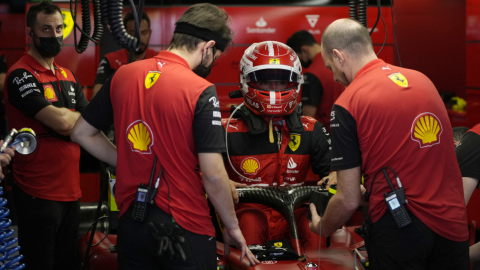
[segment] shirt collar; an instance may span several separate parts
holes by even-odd
[[[25,51],[23,58],[24,56],[25,63],[34,69],[40,72],[46,72],[51,70],[47,69],[43,66],[32,56],[26,52]],[[57,62],[53,61],[53,65],[58,69],[61,68],[55,63]]]
[[[381,59],[374,59],[363,66],[356,74],[354,79],[358,79],[359,78],[365,74],[376,68],[385,64],[385,62]]]
[[[168,60],[177,63],[186,67],[186,68],[191,69],[188,63],[185,59],[178,55],[168,51],[162,51],[157,55],[154,57],[157,58]]]

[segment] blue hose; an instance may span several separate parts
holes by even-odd
[[[14,230],[9,228],[12,223],[7,217],[11,211],[5,207],[8,201],[4,198],[0,197],[0,270],[8,269],[19,270],[25,268],[25,264],[21,264],[19,260],[23,259],[23,255],[12,255],[20,250],[20,246],[10,247],[14,244],[19,240],[16,238],[9,238],[14,234]],[[0,187],[0,195],[3,195],[3,189],[4,188]]]

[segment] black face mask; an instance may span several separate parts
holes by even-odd
[[[214,63],[215,59],[212,62],[210,66],[206,67],[203,64],[204,60],[203,59],[203,52],[202,54],[202,60],[200,64],[194,69],[193,70],[194,73],[203,78],[207,78],[210,73]],[[212,48],[213,54],[213,58],[216,53],[216,47]],[[208,51],[207,49],[206,59],[208,62]]]
[[[301,65],[303,68],[307,68],[311,65],[313,61],[311,60],[305,61],[307,62],[300,60],[301,64]]]
[[[31,30],[32,35],[39,39],[41,45],[37,45],[36,41],[33,42],[37,50],[43,57],[47,58],[51,58],[56,56],[61,51],[63,44],[63,36],[57,37],[39,37],[32,31]]]

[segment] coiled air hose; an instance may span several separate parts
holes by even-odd
[[[100,5],[99,0],[92,0],[93,5],[94,9],[94,20],[95,24],[94,28],[94,32],[92,36],[90,36],[91,31],[90,10],[90,0],[81,0],[82,8],[82,25],[83,29],[79,27],[76,21],[76,16],[78,8],[78,1],[75,0],[75,12],[73,12],[72,5],[74,0],[70,0],[70,10],[74,23],[75,28],[81,32],[80,40],[77,45],[77,37],[75,29],[74,32],[74,42],[77,53],[83,53],[87,48],[89,40],[90,40],[96,44],[99,42],[103,33],[103,26],[100,22],[102,17],[100,10]]]
[[[140,44],[139,31],[139,27],[141,20],[139,20],[139,17],[132,0],[129,0],[135,22],[135,37],[130,36],[126,31],[123,22],[122,17],[123,3],[120,1],[110,1],[109,5],[108,20],[112,34],[120,45],[128,50],[133,51],[137,49]],[[141,16],[143,6],[143,1],[141,1],[140,6],[139,12]]]
[[[349,18],[351,19],[358,20],[358,1],[360,0],[349,0]]]

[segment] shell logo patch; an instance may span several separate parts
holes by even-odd
[[[274,59],[269,59],[269,64],[273,64],[280,65],[280,60],[276,58],[272,58]]]
[[[411,132],[411,136],[412,140],[416,141],[420,144],[420,148],[426,147],[430,147],[440,143],[440,136],[443,130],[440,120],[432,113],[427,112],[421,114],[415,118],[412,125]]]
[[[151,147],[153,144],[153,139],[152,132],[150,128],[147,123],[146,123],[141,120],[138,120],[129,125],[127,129],[127,140],[131,147],[133,152],[139,152],[142,154],[151,154]]]
[[[60,71],[62,75],[66,78],[67,78],[67,74],[63,69],[62,67],[60,70]]]
[[[276,242],[275,241],[274,246],[277,247],[281,248],[283,244],[282,242]]]
[[[400,73],[394,73],[388,76],[393,82],[402,87],[408,87],[408,82],[406,78]]]
[[[145,80],[145,87],[148,89],[153,86],[158,79],[161,73],[157,71],[150,71],[146,77]]]
[[[245,174],[255,174],[257,173],[259,168],[260,168],[260,164],[258,160],[252,157],[247,157],[249,158],[244,159],[241,164],[241,167]]]
[[[292,151],[296,151],[300,145],[301,139],[301,135],[299,134],[290,134],[290,140],[288,144],[288,145]]]
[[[52,86],[50,85],[45,85],[44,88],[44,95],[46,100],[50,102],[54,102],[58,101],[58,99],[54,90]]]
[[[72,15],[69,10],[63,9],[62,8],[61,12],[63,19],[64,26],[63,33],[63,39],[65,40],[69,35],[72,31],[74,27],[74,22],[72,16]]]

